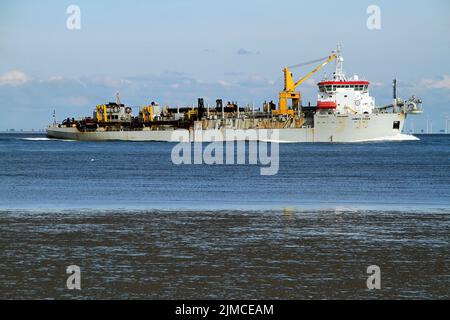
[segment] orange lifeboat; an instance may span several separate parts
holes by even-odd
[[[335,102],[329,101],[318,101],[318,109],[336,109],[337,106]]]

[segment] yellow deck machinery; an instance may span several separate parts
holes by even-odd
[[[293,68],[308,64],[310,63],[303,64],[290,67],[286,67],[283,69],[284,79],[284,90],[279,93],[279,110],[274,110],[273,113],[283,115],[294,115],[295,111],[300,109],[301,97],[300,92],[296,91],[296,88],[310,78],[314,74],[334,59],[337,58],[337,54],[333,53],[332,55],[326,58],[319,59],[319,61],[326,59],[324,62],[312,71],[296,82],[294,82],[293,76],[289,68]],[[292,108],[288,110],[288,100],[292,100]]]

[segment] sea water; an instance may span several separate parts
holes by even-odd
[[[448,298],[450,283],[450,135],[421,135],[418,140],[382,141],[348,144],[280,144],[280,163],[278,175],[261,177],[258,165],[173,165],[170,156],[174,144],[154,142],[87,142],[52,140],[38,134],[0,134],[0,298],[198,298],[276,298],[293,299],[318,298]],[[82,291],[66,289],[66,267],[75,264],[82,269]],[[381,268],[382,286],[381,290],[367,290],[367,268],[371,264]]]

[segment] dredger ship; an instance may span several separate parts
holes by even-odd
[[[191,106],[174,108],[167,106],[163,107],[153,101],[150,105],[141,107],[138,115],[134,117],[132,108],[121,103],[118,95],[115,102],[96,106],[92,116],[81,119],[68,118],[61,123],[55,122],[47,128],[47,136],[51,138],[92,141],[113,140],[138,141],[159,141],[178,142],[180,135],[186,137],[187,142],[229,140],[267,140],[285,142],[356,142],[376,140],[394,140],[401,135],[407,115],[422,113],[421,106],[422,101],[414,96],[406,100],[397,98],[396,79],[393,84],[393,102],[389,105],[377,107],[374,99],[369,93],[370,82],[361,79],[356,75],[348,79],[343,71],[343,58],[339,47],[330,56],[313,61],[321,64],[298,81],[294,81],[291,71],[292,67],[284,67],[284,89],[280,92],[278,105],[272,102],[264,102],[261,107],[256,108],[252,106],[240,107],[237,102],[224,103],[218,98],[214,107],[206,106],[202,98],[198,99],[197,107]],[[305,106],[301,104],[301,95],[297,88],[314,74],[334,59],[335,71],[331,78],[322,80],[318,84],[317,104]],[[260,131],[265,133],[263,138],[259,136]],[[267,131],[270,137],[276,137],[268,140]]]

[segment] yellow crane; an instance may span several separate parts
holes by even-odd
[[[288,67],[283,68],[284,78],[284,90],[279,93],[279,109],[274,112],[276,114],[287,115],[294,115],[294,110],[299,109],[300,105],[301,96],[300,92],[296,91],[296,88],[308,79],[315,73],[321,69],[330,62],[337,57],[337,53],[333,53],[332,55],[327,58],[327,60],[305,76],[296,82],[295,83],[292,74]],[[288,99],[292,100],[292,109],[288,111]]]

